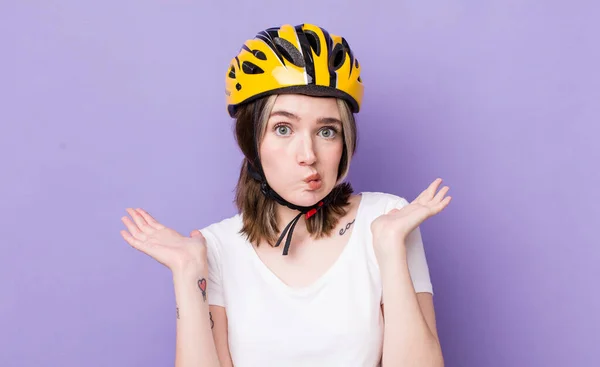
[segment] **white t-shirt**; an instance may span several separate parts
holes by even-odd
[[[339,258],[317,281],[306,287],[294,288],[283,283],[260,259],[250,243],[239,234],[243,221],[239,214],[209,226],[201,230],[207,241],[209,270],[207,292],[209,304],[225,307],[228,319],[228,334],[231,357],[236,367],[300,366],[313,367],[353,367],[374,367],[380,364],[383,340],[382,295],[381,277],[373,249],[370,225],[375,218],[391,210],[409,204],[405,199],[391,194],[374,192],[363,192],[351,235]],[[408,265],[415,292],[433,292],[420,231],[417,227],[408,237],[407,246]]]

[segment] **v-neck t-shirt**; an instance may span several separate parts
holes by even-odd
[[[373,248],[370,226],[373,220],[395,208],[401,208],[409,203],[403,198],[392,194],[377,192],[362,192],[350,238],[336,261],[316,281],[305,287],[290,287],[272,272],[261,260],[252,245],[240,233],[243,217],[239,214],[200,229],[207,241],[208,267],[207,295],[209,304],[225,307],[227,316],[230,354],[235,367],[275,366],[342,367],[374,367],[380,365],[383,341],[382,291],[381,276]],[[416,228],[407,238],[407,259],[409,271],[415,292],[433,292],[420,229]]]

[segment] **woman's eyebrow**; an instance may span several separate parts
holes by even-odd
[[[285,117],[296,121],[300,119],[297,115],[288,111],[282,110],[276,110],[276,111],[271,112],[270,117],[279,116]],[[317,120],[318,125],[319,124],[335,124],[342,125],[342,123],[340,119],[332,117],[322,117]]]

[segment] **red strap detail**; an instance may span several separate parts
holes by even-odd
[[[312,209],[306,213],[306,217],[307,219],[314,215],[317,211],[314,207],[313,209]]]
[[[307,219],[316,214],[317,210],[317,209],[314,208],[312,209],[306,213],[306,217]],[[324,202],[322,201],[318,203],[318,206],[321,207],[324,205]]]

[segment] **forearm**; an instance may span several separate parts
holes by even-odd
[[[429,367],[443,367],[442,351],[438,341],[430,329],[421,311],[410,276],[404,246],[394,254],[382,257],[380,261],[380,268],[382,279],[385,325],[382,367],[402,366]]]
[[[173,274],[177,310],[176,339],[176,348],[175,367],[219,367],[218,357],[212,333],[212,327],[209,312],[209,305],[198,283],[202,279],[207,279],[207,272],[194,275],[179,272]]]

